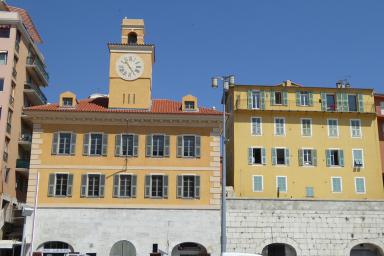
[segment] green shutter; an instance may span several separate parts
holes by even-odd
[[[100,186],[99,188],[100,190],[99,197],[104,197],[105,185],[105,175],[100,175],[100,184],[99,182]]]
[[[317,150],[312,150],[312,154],[313,166],[317,166]]]
[[[266,163],[266,150],[264,147],[261,149],[262,157],[262,164],[265,165]]]
[[[145,178],[145,198],[150,198],[151,196],[151,177],[150,175],[146,175]]]
[[[271,106],[275,105],[275,91],[271,90],[273,91],[270,91],[270,104]]]
[[[337,96],[336,105],[336,110],[339,112],[343,112],[344,108],[343,94],[341,93],[337,93],[336,96]]]
[[[200,158],[201,144],[201,137],[197,135],[196,137],[195,135],[195,157]]]
[[[89,155],[89,141],[90,135],[89,133],[85,133],[83,136],[83,155]]]
[[[81,177],[81,197],[86,197],[87,195],[87,175],[85,174],[84,173]]]
[[[300,91],[297,91],[296,94],[296,105],[299,106],[301,105],[300,94],[301,96]]]
[[[169,148],[170,141],[170,137],[169,135],[165,135],[164,138],[164,155],[165,157],[169,157],[170,153],[170,146]]]
[[[201,198],[200,197],[200,176],[195,176],[194,179],[195,177],[195,182],[194,193],[195,191],[194,196],[197,199]]]
[[[285,163],[286,165],[290,165],[290,153],[289,149],[285,149]]]
[[[182,157],[183,155],[183,137],[184,136],[180,135],[178,136],[177,137],[177,157]]]
[[[327,100],[326,93],[321,93],[321,107],[322,111],[327,111]]]
[[[53,197],[55,192],[54,193],[55,187],[55,174],[49,174],[49,178],[48,191],[48,197]]]
[[[260,106],[261,104],[260,108],[261,110],[265,110],[265,93],[264,91],[260,91]]]
[[[108,139],[108,134],[103,133],[102,138],[102,154],[103,156],[107,156]]]
[[[177,175],[177,198],[182,198],[182,190],[183,180],[183,176],[181,175]]]
[[[131,196],[132,198],[136,198],[137,190],[137,175],[132,175],[131,178]]]
[[[136,157],[138,156],[138,148],[139,138],[137,134],[134,134],[133,137],[133,156]]]
[[[251,165],[253,164],[253,148],[248,148],[248,164]]]
[[[151,157],[152,155],[152,135],[147,135],[146,138],[146,157]]]
[[[299,149],[298,152],[299,166],[303,166],[304,165],[303,150],[301,149]]]
[[[330,167],[331,165],[331,151],[330,150],[326,150],[326,163],[327,167]]]
[[[343,110],[344,112],[348,112],[349,110],[348,95],[345,93],[341,94],[343,95]]]
[[[168,177],[169,176],[165,175],[163,177],[163,198],[168,198]]]
[[[358,111],[360,112],[364,112],[364,98],[362,94],[358,94],[358,109],[359,107]]]
[[[53,133],[52,144],[51,153],[52,155],[56,155],[58,151],[58,144],[59,134],[60,133],[57,132]]]
[[[282,93],[283,99],[283,104],[284,106],[288,106],[288,92],[287,91],[283,91]]]
[[[272,148],[272,165],[276,165],[277,163],[276,148]]]
[[[70,153],[71,155],[75,155],[76,141],[76,133],[73,133],[72,131],[71,136],[71,140]]]
[[[123,135],[119,134],[115,136],[115,156],[120,156],[121,154],[121,140],[122,136]]]
[[[313,93],[312,92],[308,92],[309,98],[309,106],[313,106]]]
[[[252,109],[252,102],[253,104],[252,99],[252,90],[248,90],[247,94],[248,108],[248,109]]]
[[[343,150],[339,150],[339,156],[340,166],[344,167],[344,155]]]
[[[67,187],[67,197],[71,197],[72,195],[73,179],[73,174],[68,174]]]
[[[113,197],[119,197],[119,191],[118,193],[119,187],[119,176],[120,175],[116,174],[112,177],[114,177],[113,190]]]

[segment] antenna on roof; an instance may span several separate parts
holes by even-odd
[[[336,83],[336,88],[351,88],[351,85],[348,78],[350,78],[350,76],[346,76],[346,78],[341,80],[338,80]]]

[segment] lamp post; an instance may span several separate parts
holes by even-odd
[[[226,250],[226,245],[227,241],[226,232],[226,145],[227,141],[226,134],[226,94],[229,90],[229,86],[233,86],[235,82],[235,78],[232,74],[228,76],[216,76],[212,78],[211,83],[212,88],[217,89],[219,86],[219,81],[221,81],[223,87],[221,103],[223,106],[223,120],[222,141],[223,145],[222,158],[222,187],[221,208],[221,256]]]

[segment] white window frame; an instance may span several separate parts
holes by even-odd
[[[353,148],[352,151],[352,167],[355,168],[363,168],[365,167],[364,154],[364,150],[361,148]],[[362,166],[358,167],[355,166],[355,160],[354,151],[361,151],[362,159],[361,158],[362,162]]]
[[[261,109],[261,91],[259,90],[252,90],[251,93],[251,99],[252,105],[252,109]],[[258,95],[259,99],[258,97],[259,101],[258,104],[255,104],[254,99],[253,93],[254,95],[254,93],[258,93],[259,97]]]
[[[290,148],[284,147],[274,147],[274,148],[276,151],[276,165],[273,166],[278,167],[285,167],[289,166],[287,164],[287,159],[285,154],[285,150]],[[278,164],[277,161],[277,150],[279,149],[283,149],[284,151],[284,164]],[[291,160],[291,152],[289,149],[290,156],[288,157],[290,157],[289,160]]]
[[[58,155],[62,155],[66,156],[71,155],[72,138],[73,134],[72,133],[74,132],[70,131],[58,131],[57,146],[56,150],[57,154]],[[70,152],[69,154],[63,153],[58,152],[60,151],[60,137],[61,133],[67,133],[71,134],[70,141],[69,150],[70,148]]]
[[[303,163],[302,167],[311,167],[311,168],[315,167],[314,164],[314,160],[313,155],[314,157],[312,150],[313,152],[314,148],[304,147],[306,148],[301,148],[302,152]],[[304,151],[307,150],[311,151],[311,160],[312,164],[311,165],[305,164],[304,157]]]
[[[262,136],[263,134],[262,123],[263,125],[262,119],[263,118],[258,116],[254,116],[252,117],[251,118],[251,135],[254,136]],[[260,119],[260,134],[254,134],[253,131],[253,119],[257,119],[256,118]]]
[[[252,146],[250,147],[252,150],[252,160],[253,160],[253,153],[253,149],[260,149],[261,151],[261,163],[262,161],[263,156],[262,154],[262,150],[266,148],[262,146]],[[252,162],[252,166],[264,166],[264,164],[262,163],[258,164],[260,163],[254,163],[254,161],[253,161]]]
[[[132,177],[135,175],[132,173],[118,173],[120,174],[115,174],[119,176],[118,181],[118,190],[117,197],[120,198],[132,198]],[[130,196],[121,196],[120,193],[120,188],[121,176],[131,176],[131,182],[130,186],[131,192]]]
[[[103,154],[103,139],[104,133],[102,132],[90,132],[92,133],[87,133],[89,134],[88,143],[89,147],[88,145],[88,156],[102,156]],[[91,154],[91,148],[92,134],[97,134],[101,135],[101,153],[99,154]]]
[[[200,149],[202,146],[202,140],[200,135],[194,134],[183,134],[179,136],[182,136],[182,158],[196,158],[196,137],[200,136]],[[191,136],[195,137],[194,151],[194,155],[192,156],[185,156],[184,153],[184,140],[185,142],[184,137],[187,136]],[[165,137],[165,134],[164,135]]]
[[[286,136],[286,121],[285,117],[274,117],[274,135],[277,136]],[[282,119],[283,121],[283,134],[277,134],[277,125],[276,120],[278,119]]]
[[[276,176],[276,188],[277,190],[279,186],[278,181],[279,178],[284,178],[285,180],[285,184],[286,190],[284,191],[279,190],[280,193],[287,193],[288,191],[288,185],[287,176]]]
[[[338,151],[338,153],[339,165],[332,165],[332,163],[329,164],[331,165],[327,168],[343,168],[343,166],[340,165],[340,151],[343,149],[337,148],[327,148],[327,150],[334,151]],[[345,153],[344,155],[344,165],[345,167]]]
[[[0,54],[3,54],[4,52],[5,56],[5,63],[4,64],[0,64],[1,65],[7,65],[8,63],[8,59],[9,55],[8,57],[8,51],[6,51],[2,50],[1,52],[0,50]]]
[[[86,188],[86,196],[84,197],[91,198],[100,198],[100,180],[99,181],[99,195],[97,196],[92,196],[94,195],[90,196],[88,193],[89,189],[89,175],[99,175],[101,180],[101,177],[102,173],[98,172],[100,173],[85,173],[86,177],[87,177]]]
[[[263,175],[253,175],[252,178],[252,184],[253,192],[257,192],[259,193],[264,191],[264,182]],[[255,177],[260,177],[261,179],[261,190],[255,190],[255,181],[254,183]]]
[[[300,91],[299,94],[299,100],[300,106],[310,106],[309,102],[310,100],[310,93],[307,91]],[[302,94],[303,95],[306,94],[307,96],[307,100],[306,104],[303,104],[302,98]]]
[[[384,115],[384,101],[381,101],[380,104],[381,115]]]
[[[64,174],[68,175],[67,180],[67,187],[68,187],[68,181],[69,175],[71,173],[67,172],[55,172],[54,175],[54,186],[53,197],[68,197],[67,191],[68,191],[68,188],[67,189],[66,194],[67,195],[56,195],[56,190],[57,180],[57,176],[55,175],[60,174]]]
[[[134,144],[133,142],[132,155],[126,154],[128,155],[124,155],[123,152],[123,136],[132,136],[132,140],[136,134],[137,135],[138,134],[130,133],[121,133],[120,136],[120,153],[119,151],[120,156],[125,156],[123,157],[127,156],[130,157],[134,156]],[[127,149],[127,153],[129,151],[128,147]]]
[[[163,173],[149,173],[151,174],[146,174],[150,176],[151,176],[150,181],[150,193],[149,198],[154,199],[161,199],[165,198],[164,195],[164,177],[163,177],[162,192],[162,196],[152,196],[152,188],[153,190],[152,181],[152,176],[165,176],[167,175]],[[168,183],[169,185],[169,180]]]
[[[165,137],[168,136],[164,133],[152,133],[151,136],[151,157],[156,158],[164,158],[165,156]],[[154,142],[153,137],[156,136],[162,136],[164,137],[163,154],[164,155],[153,155],[154,146]],[[183,146],[184,144],[184,138],[183,140]],[[134,135],[133,133],[132,135]],[[182,136],[184,136],[183,134]]]
[[[327,119],[328,136],[330,138],[339,138],[340,135],[339,130],[339,124],[338,119],[330,118],[332,119]],[[331,136],[330,130],[331,132],[331,126],[329,125],[329,121],[336,121],[336,127],[337,135],[335,136]]]
[[[361,123],[361,119],[350,119],[350,128],[351,138],[362,138],[362,130]],[[359,136],[354,136],[353,133],[353,127],[352,122],[354,121],[358,121],[359,123]]]
[[[341,176],[331,176],[331,189],[332,193],[342,193],[343,189],[342,178]],[[334,186],[333,179],[339,179],[340,181],[340,191],[336,191],[334,190]]]
[[[313,127],[312,122],[312,118],[302,118],[300,119],[301,125],[301,136],[304,137],[312,137],[312,125]],[[303,120],[309,120],[310,122],[310,135],[304,135],[304,134],[303,130],[304,132]]]
[[[188,174],[189,173],[185,173],[177,176],[181,176],[183,177],[182,180],[182,194],[181,198],[184,199],[197,199],[195,192],[193,197],[184,197],[184,177],[187,176],[195,176],[193,177],[200,176],[194,173]],[[196,186],[195,182],[193,187],[194,191],[196,190]],[[200,178],[201,180],[201,175]]]
[[[365,177],[354,177],[355,189],[356,194],[366,194],[366,184]],[[358,192],[357,189],[357,181],[358,179],[362,179],[363,180],[364,188],[364,192]]]

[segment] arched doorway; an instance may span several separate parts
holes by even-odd
[[[110,253],[110,256],[136,256],[136,250],[133,244],[128,241],[124,240],[117,242],[112,246]]]
[[[297,256],[296,250],[291,246],[287,244],[281,243],[274,243],[266,246],[262,251],[262,255],[265,256]]]
[[[186,243],[181,243],[175,246],[172,251],[171,256],[205,256],[209,255],[205,247],[199,244],[191,242],[184,242]]]
[[[37,250],[43,253],[43,256],[64,256],[68,253],[74,252],[74,250],[72,246],[64,242],[58,241],[48,241],[50,242],[46,242],[39,246]]]
[[[350,256],[384,256],[383,250],[379,247],[373,244],[367,243],[362,243],[355,246],[351,249]]]
[[[128,35],[128,44],[137,44],[137,34],[134,32],[130,32]]]

